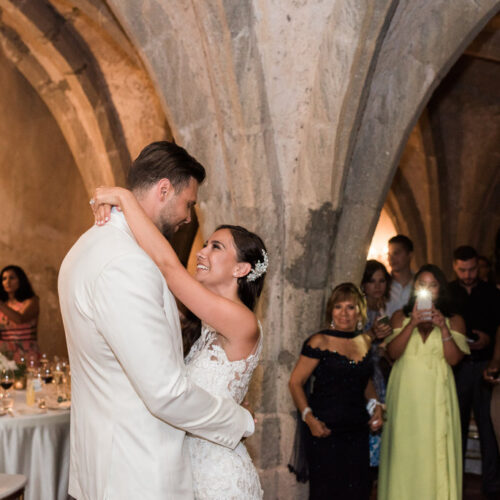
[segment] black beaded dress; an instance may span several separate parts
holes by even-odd
[[[369,417],[366,407],[365,389],[373,370],[370,349],[361,361],[356,362],[337,352],[310,347],[308,339],[304,344],[301,354],[310,358],[319,359],[319,363],[313,373],[314,378],[313,391],[308,401],[315,417],[324,422],[331,431],[330,437],[322,438],[314,438],[307,427],[306,440],[306,454],[309,466],[310,500],[369,500],[371,485],[369,467]],[[318,333],[331,336],[352,338],[356,334],[330,330],[324,330]]]

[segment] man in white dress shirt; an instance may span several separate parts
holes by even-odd
[[[94,226],[81,236],[64,259],[59,276],[59,294],[72,372],[71,450],[69,494],[79,500],[147,500],[188,499],[193,498],[189,458],[183,446],[186,431],[231,448],[235,448],[241,438],[253,433],[254,423],[250,413],[231,400],[215,397],[190,382],[185,373],[179,317],[175,301],[156,265],[136,242],[122,213],[114,209],[109,223],[102,227]],[[164,234],[171,235],[183,224],[189,223],[199,184],[205,179],[205,169],[181,147],[163,140],[147,146],[133,163],[128,176],[128,184],[147,214]]]
[[[408,303],[413,283],[413,275],[411,271],[411,261],[413,253],[413,243],[407,236],[399,234],[390,239],[388,243],[388,258],[391,269],[392,280],[390,292],[390,298],[386,305],[386,312],[390,319],[394,312],[402,308]]]

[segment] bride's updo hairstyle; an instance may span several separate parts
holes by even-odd
[[[228,225],[221,225],[215,230],[227,229],[231,232],[236,250],[237,262],[247,262],[253,267],[249,275],[238,278],[238,295],[240,299],[249,309],[253,310],[256,304],[257,299],[260,295],[263,288],[266,272],[257,272],[258,276],[254,280],[249,280],[248,277],[253,272],[255,274],[256,267],[260,262],[260,267],[262,267],[266,253],[266,248],[261,238],[257,235],[240,226]]]

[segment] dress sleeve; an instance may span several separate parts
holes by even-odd
[[[457,331],[451,329],[450,322],[448,318],[447,317],[446,322],[449,330],[454,342],[455,342],[459,349],[466,354],[471,354],[470,349],[468,344],[466,340],[466,336],[463,334]]]
[[[403,321],[402,327],[394,329],[393,332],[384,339],[384,345],[386,345],[390,343],[393,339],[397,337],[408,323],[410,320],[409,316],[408,318],[407,316]]]
[[[450,333],[452,336],[455,343],[456,343],[460,350],[466,354],[471,354],[470,349],[467,343],[465,335],[459,332],[450,329]]]
[[[301,355],[311,358],[316,359],[321,359],[323,356],[323,352],[321,349],[317,348],[313,348],[308,344],[310,340],[310,338],[308,338],[304,343],[301,351]]]

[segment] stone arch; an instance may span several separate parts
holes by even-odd
[[[415,260],[414,264],[418,267],[425,263],[430,262],[442,266],[442,258],[444,254],[441,248],[441,217],[434,216],[441,213],[441,205],[440,190],[444,189],[440,180],[435,155],[434,140],[430,129],[428,113],[425,111],[410,134],[407,143],[400,160],[384,205],[393,215],[393,220],[401,233],[409,235],[418,243],[415,247]]]
[[[418,207],[413,193],[408,184],[407,180],[399,170],[394,178],[390,195],[388,198],[390,205],[398,215],[398,219],[404,222],[401,232],[404,234],[412,234],[414,241],[419,241],[420,245],[416,245],[414,253],[417,266],[421,265],[427,261],[426,254],[427,241],[426,234],[423,222],[420,216]]]
[[[498,101],[500,94],[494,84],[500,72],[499,65],[500,33],[497,28],[500,16],[496,14],[467,48],[440,83],[432,95],[417,123],[410,134],[404,149],[385,204],[407,205],[410,198],[416,201],[417,211],[397,212],[402,231],[414,238],[419,244],[416,248],[424,255],[416,258],[416,263],[429,262],[437,264],[450,276],[452,272],[450,258],[453,248],[461,244],[472,244],[480,252],[492,257],[494,229],[497,225],[498,199],[493,197],[498,184],[498,140],[499,136]],[[403,194],[399,187],[402,176],[410,186],[410,193]],[[420,236],[414,225],[420,225],[425,232]]]
[[[37,91],[47,105],[60,127],[74,157],[89,194],[99,184],[123,183],[125,170],[131,161],[124,137],[122,127],[98,64],[85,42],[66,20],[50,4],[37,0],[21,3],[8,0],[1,0],[0,41],[7,56]]]
[[[295,485],[285,468],[293,422],[286,381],[305,335],[320,324],[323,295],[328,281],[358,278],[378,214],[387,193],[404,143],[426,100],[458,53],[498,6],[493,0],[428,1],[384,0],[363,3],[334,0],[319,2],[185,2],[106,0],[138,52],[154,82],[175,138],[209,168],[208,180],[201,193],[200,224],[209,231],[219,222],[239,222],[261,231],[272,257],[265,298],[266,356],[255,378],[255,400],[262,424],[253,442],[268,498],[294,498]],[[22,3],[24,9],[17,18],[9,11],[10,18],[24,23],[28,1]],[[13,9],[14,1],[2,0],[4,25],[8,8]],[[291,81],[292,93],[283,92]],[[92,172],[90,162],[81,169]],[[47,63],[38,53],[35,61]],[[35,77],[41,71],[33,63]],[[8,25],[16,33],[17,24]]]
[[[450,3],[443,1],[428,1],[416,3],[407,0],[399,2],[390,26],[381,45],[375,69],[370,81],[366,107],[363,111],[359,130],[355,132],[354,145],[349,163],[341,214],[333,252],[334,258],[332,279],[359,279],[365,256],[362,252],[345,252],[344,242],[350,239],[350,248],[365,248],[373,233],[380,210],[385,200],[400,157],[409,135],[432,93],[444,76],[476,35],[499,10],[500,1],[484,0],[472,4],[466,0]],[[410,33],[414,39],[407,39]]]

